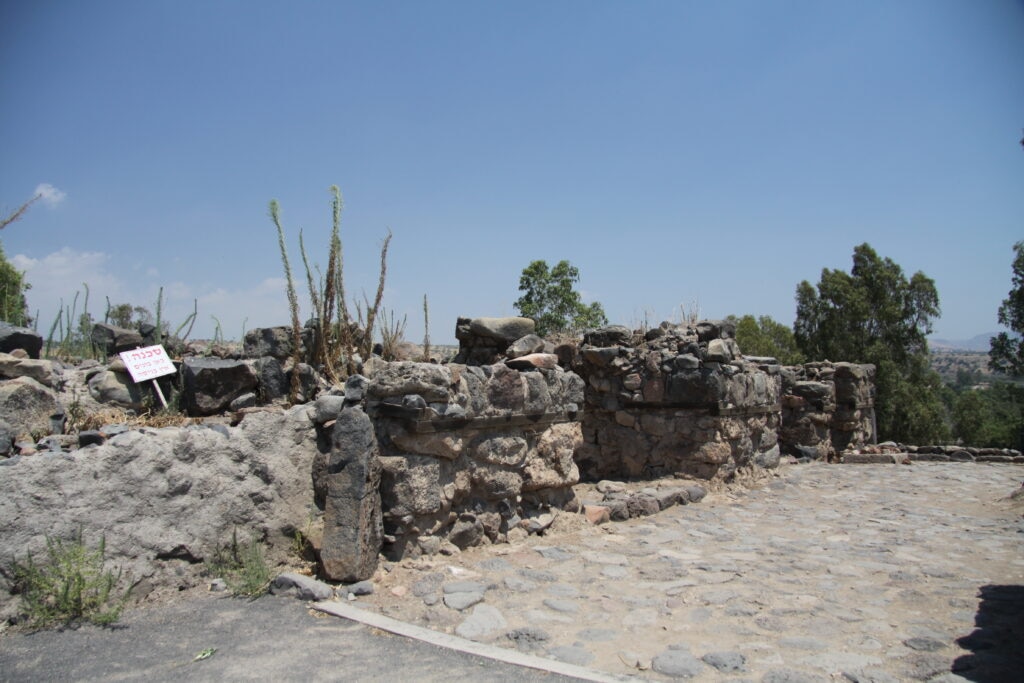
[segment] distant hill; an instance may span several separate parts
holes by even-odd
[[[930,338],[928,341],[930,349],[934,351],[955,351],[988,352],[990,348],[990,339],[1000,333],[996,332],[989,332],[977,335],[967,340],[950,340]]]

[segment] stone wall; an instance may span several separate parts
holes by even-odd
[[[741,466],[775,467],[779,460],[777,433],[780,423],[781,367],[768,363],[757,364],[744,361],[734,339],[734,326],[723,321],[704,321],[691,326],[665,324],[642,335],[616,325],[587,334],[574,367],[586,382],[581,445],[575,458],[585,480],[612,478],[647,479],[678,474],[705,479],[728,478]]]
[[[471,367],[460,364],[438,365],[408,362],[367,364],[368,381],[363,405],[374,423],[382,468],[380,490],[383,509],[384,554],[393,557],[439,552],[447,542],[462,548],[488,542],[499,542],[551,506],[573,507],[573,486],[580,478],[572,456],[581,439],[577,414],[583,398],[583,380],[555,365],[516,370],[507,362]]]
[[[876,442],[874,406],[874,366],[844,363],[819,362],[784,368],[782,372],[782,423],[779,438],[783,451],[799,458],[822,459],[834,459],[845,450],[859,448]]]

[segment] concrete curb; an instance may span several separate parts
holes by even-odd
[[[579,666],[523,653],[513,650],[476,642],[409,624],[343,602],[325,601],[311,604],[313,608],[323,612],[392,633],[438,646],[514,665],[584,680],[602,683],[617,683],[632,679],[598,672]]]

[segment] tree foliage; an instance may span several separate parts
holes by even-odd
[[[544,260],[534,260],[522,272],[518,289],[524,293],[514,304],[520,315],[533,319],[536,324],[537,334],[543,336],[564,332],[573,332],[607,324],[607,318],[600,303],[583,304],[580,294],[573,288],[579,279],[579,271],[566,260],[562,260],[551,269]]]
[[[16,269],[7,259],[0,244],[0,320],[19,326],[31,324],[24,292],[31,286],[24,280],[23,274]],[[21,218],[32,204],[39,200],[43,196],[38,194],[7,216],[0,216],[0,231]]]
[[[907,279],[900,266],[888,258],[881,257],[866,243],[854,248],[852,272],[824,269],[816,288],[805,280],[797,288],[797,316],[793,331],[798,347],[809,359],[870,363],[876,366],[876,414],[880,436],[910,443],[935,443],[949,438],[941,399],[941,379],[929,367],[927,336],[931,331],[932,319],[939,315],[939,298],[933,280],[919,271]]]
[[[16,269],[7,259],[0,244],[0,319],[17,326],[24,326],[30,323],[25,296],[25,292],[29,286],[24,280],[23,274]]]
[[[740,317],[728,316],[736,325],[736,340],[741,350],[745,355],[774,357],[785,365],[796,365],[804,362],[805,358],[797,346],[793,331],[787,326],[776,321],[769,316],[761,316],[757,318],[750,314]]]
[[[949,405],[954,437],[962,443],[969,446],[1004,448],[1021,448],[1024,435],[1024,388],[1008,382],[999,381],[988,387],[971,388],[963,387],[958,391],[954,387],[949,388],[946,400]]]
[[[129,303],[122,303],[108,306],[105,318],[108,323],[117,327],[129,329],[137,328],[139,325],[153,322],[153,314],[149,309],[142,306],[134,306]]]
[[[990,340],[989,367],[993,371],[1016,376],[1024,375],[1024,319],[1024,241],[1014,244],[1015,257],[1012,265],[1013,275],[1012,279],[1013,287],[998,309],[998,322],[1012,331],[1013,336],[1004,331]]]

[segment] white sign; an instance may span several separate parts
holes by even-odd
[[[125,364],[134,382],[139,383],[165,375],[177,372],[172,362],[161,345],[147,347],[119,353],[119,355]]]

